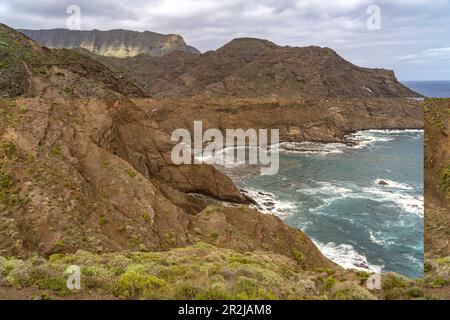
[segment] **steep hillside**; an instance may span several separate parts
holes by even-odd
[[[425,226],[426,252],[429,257],[440,257],[450,255],[450,146],[450,99],[430,99],[426,101],[425,110],[425,189],[426,209]]]
[[[187,45],[182,37],[178,35],[165,35],[148,31],[140,32],[125,30],[118,30],[102,31],[98,30],[86,31],[80,31],[64,29],[36,30],[19,29],[23,33],[41,45],[50,48],[64,48],[68,49],[77,48],[82,48],[99,55],[121,58],[132,57],[142,54],[159,57],[171,51],[180,51],[197,54],[201,53],[196,49]]]
[[[425,283],[428,293],[445,299],[450,299],[450,136],[450,99],[427,99],[425,106],[425,226],[425,255],[427,259],[425,266]]]
[[[114,72],[104,65],[100,63],[74,51],[64,49],[60,50],[51,50],[41,47],[36,43],[22,34],[11,29],[4,25],[0,24],[0,97],[35,96],[61,96],[66,97],[117,96],[117,93],[132,97],[142,97],[147,95],[138,86],[124,78],[120,72]]]
[[[359,97],[415,97],[420,96],[399,82],[391,70],[361,68],[346,61],[329,48],[311,47],[282,47],[265,40],[246,38],[234,40],[217,50],[204,53],[200,56],[190,55],[183,52],[173,52],[161,58],[155,58],[144,55],[126,59],[117,59],[99,56],[93,57],[123,72],[138,83],[151,95],[169,97],[183,97],[204,94],[216,96],[251,97],[276,97],[307,98],[340,97],[348,98]]]
[[[302,257],[297,263],[304,269],[335,266],[322,255],[309,238],[300,231],[288,227],[277,217],[260,213],[247,207],[247,198],[240,193],[230,179],[210,165],[174,165],[170,160],[170,153],[173,145],[168,134],[160,130],[158,125],[148,117],[144,111],[114,88],[123,89],[118,83],[122,79],[116,77],[104,66],[84,56],[81,64],[79,54],[64,50],[51,51],[42,49],[29,39],[2,25],[1,34],[6,47],[22,51],[25,57],[13,55],[27,70],[23,75],[28,84],[26,91],[14,93],[31,96],[0,100],[0,227],[0,255],[28,256],[36,252],[46,256],[55,253],[74,252],[81,249],[97,252],[124,250],[158,251],[202,241],[241,251],[266,250],[292,257]],[[10,95],[9,86],[0,91],[1,95]]]
[[[418,298],[425,296],[417,283],[397,275],[387,275],[382,289],[370,294],[363,285],[369,274],[344,270],[325,258],[310,239],[301,231],[289,227],[274,215],[260,213],[247,205],[251,201],[240,192],[229,178],[210,165],[175,165],[169,160],[173,144],[169,136],[172,125],[164,115],[169,116],[182,127],[198,116],[197,106],[202,97],[187,101],[146,99],[143,90],[118,72],[97,61],[72,50],[42,48],[27,37],[5,26],[0,26],[0,298],[184,298],[191,299],[214,298],[329,298],[333,299]],[[278,126],[294,139],[315,137],[326,140],[320,133],[327,127],[330,139],[342,139],[342,134],[372,123],[378,127],[421,127],[417,103],[394,100],[378,111],[378,105],[386,103],[386,99],[368,101],[361,99],[350,103],[340,100],[252,100],[226,98],[217,102],[206,100],[205,118],[218,123],[224,119],[227,126],[254,125],[261,120],[260,125]],[[83,270],[83,291],[76,293],[66,290],[64,269],[71,264],[78,264]],[[256,46],[246,49],[227,50],[232,66],[235,59],[252,60],[260,49]],[[282,109],[288,110],[293,119],[273,117]],[[302,113],[307,116],[303,122],[296,124]],[[173,52],[163,57],[188,54]],[[319,118],[316,110],[328,112]]]

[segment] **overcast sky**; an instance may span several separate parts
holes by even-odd
[[[67,8],[71,5],[78,5],[81,10],[81,28],[107,30],[120,28],[141,31],[147,30],[163,33],[176,33],[182,35],[188,43],[203,51],[215,49],[236,37],[255,37],[268,39],[280,45],[302,46],[315,45],[331,47],[345,58],[358,65],[393,69],[400,80],[450,80],[450,0],[179,0],[98,0],[42,0],[38,1],[22,0],[0,0],[0,22],[15,28],[46,29],[59,27],[67,28]],[[375,6],[380,9],[380,20]]]

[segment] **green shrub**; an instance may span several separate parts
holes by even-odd
[[[17,153],[17,149],[16,145],[10,142],[6,142],[0,145],[3,152],[8,159],[12,159]]]
[[[359,286],[352,282],[341,282],[343,283],[338,283],[333,287],[331,295],[332,298],[338,300],[373,300],[377,298],[372,295],[369,291]]]
[[[2,171],[0,171],[0,190],[3,190],[11,188],[12,184],[13,186],[12,178],[9,174]]]
[[[293,257],[296,262],[300,264],[301,263],[303,262],[305,258],[304,257],[303,253],[297,250],[298,249],[293,249],[292,252]]]
[[[202,300],[229,300],[233,298],[231,294],[226,292],[226,290],[225,286],[221,283],[215,283],[210,287],[198,293],[194,296],[195,299]]]
[[[335,272],[334,270],[327,268],[317,268],[315,271],[318,273],[325,273],[329,276],[333,275]]]
[[[63,92],[67,94],[71,94],[72,93],[72,89],[70,87],[66,86],[64,86],[62,90]]]
[[[236,285],[236,289],[239,291],[241,291],[250,294],[254,293],[254,292],[258,287],[258,283],[253,279],[244,276],[240,276],[238,280]]]
[[[0,268],[0,275],[11,285],[19,287],[29,285],[29,280],[32,270],[32,268],[30,264],[26,262],[19,259],[11,258],[9,259],[3,259],[0,263],[1,263]]]
[[[450,190],[450,165],[445,168],[441,170],[440,174],[441,178],[441,185],[443,189],[447,192],[449,192]]]
[[[408,296],[412,298],[419,298],[424,296],[424,292],[422,288],[417,287],[414,287],[407,289],[405,293]]]
[[[333,287],[333,286],[339,282],[338,280],[330,276],[331,277],[324,278],[323,281],[324,285],[324,289],[329,289]]]
[[[107,221],[106,217],[105,216],[101,216],[99,219],[99,225],[103,226],[106,225]]]
[[[41,277],[36,280],[35,284],[42,290],[49,290],[57,293],[61,295],[65,295],[70,293],[70,291],[67,287],[67,281],[63,277],[59,277],[49,276],[47,277]]]
[[[62,155],[62,151],[60,147],[57,146],[52,149],[52,154],[55,156],[60,156]]]
[[[404,299],[404,290],[401,290],[403,289],[396,287],[392,287],[394,288],[386,289],[384,292],[384,298],[387,300],[399,300]]]
[[[430,282],[430,286],[433,288],[440,288],[449,285],[450,281],[448,279],[444,279],[438,278],[439,279],[435,279]]]
[[[135,171],[131,169],[126,169],[125,171],[128,176],[134,178],[132,177],[136,177],[137,174],[136,171]]]
[[[196,298],[197,297],[202,297],[204,293],[203,289],[197,286],[190,284],[184,283],[182,284],[177,284],[175,287],[174,298],[178,300],[191,300]]]
[[[143,216],[142,214],[144,220],[147,222],[150,222],[151,220],[149,213],[145,212],[144,214],[143,212]]]
[[[382,286],[383,290],[389,290],[395,288],[403,288],[407,286],[407,284],[405,280],[399,275],[388,273],[382,279]]]
[[[151,275],[145,275],[132,271],[130,271],[125,273],[120,276],[115,289],[115,294],[121,297],[128,298],[134,298],[151,297],[154,295],[154,291],[157,290],[166,285],[165,281],[155,276]]]

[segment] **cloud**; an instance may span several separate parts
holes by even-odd
[[[282,45],[301,46],[311,45],[330,46],[347,59],[369,67],[382,67],[394,69],[401,79],[444,77],[442,61],[448,61],[446,51],[438,51],[450,47],[450,27],[448,21],[448,12],[450,12],[450,0],[245,0],[111,0],[43,0],[39,1],[19,0],[2,0],[0,4],[0,21],[16,28],[45,28],[66,27],[67,14],[66,9],[69,5],[76,4],[82,9],[82,29],[94,29],[106,30],[120,28],[142,31],[147,30],[164,33],[177,33],[182,35],[188,43],[204,51],[215,49],[236,37],[250,36],[268,39]],[[370,5],[378,5],[381,11],[381,30],[369,30],[365,24],[369,16],[366,11]],[[411,61],[416,61],[412,68]]]
[[[441,48],[427,49],[425,52],[432,55],[440,55],[444,54],[445,55],[449,55],[450,53],[450,47],[445,47],[447,48]]]

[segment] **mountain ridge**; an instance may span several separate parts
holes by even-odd
[[[150,31],[145,31],[141,32],[122,29],[115,29],[106,31],[96,30],[72,30],[61,28],[55,29],[42,29],[38,30],[22,29],[17,29],[41,45],[52,49],[67,48],[65,49],[82,48],[97,54],[119,58],[132,57],[141,54],[147,54],[151,56],[161,56],[174,50],[178,50],[190,53],[197,54],[201,53],[197,49],[191,46],[187,45],[182,36],[175,34],[163,34]]]
[[[213,51],[209,51],[199,55],[191,55],[178,51],[171,52],[159,58],[142,55],[129,58],[119,59],[91,54],[91,57],[104,63],[113,68],[122,72],[141,86],[149,95],[161,97],[188,97],[198,95],[225,96],[248,98],[275,96],[286,98],[308,98],[341,97],[345,98],[364,97],[370,98],[383,97],[421,97],[421,95],[411,90],[397,80],[393,71],[379,68],[371,69],[357,66],[339,56],[334,50],[317,46],[299,47],[279,46],[267,40],[254,38],[238,38]]]

